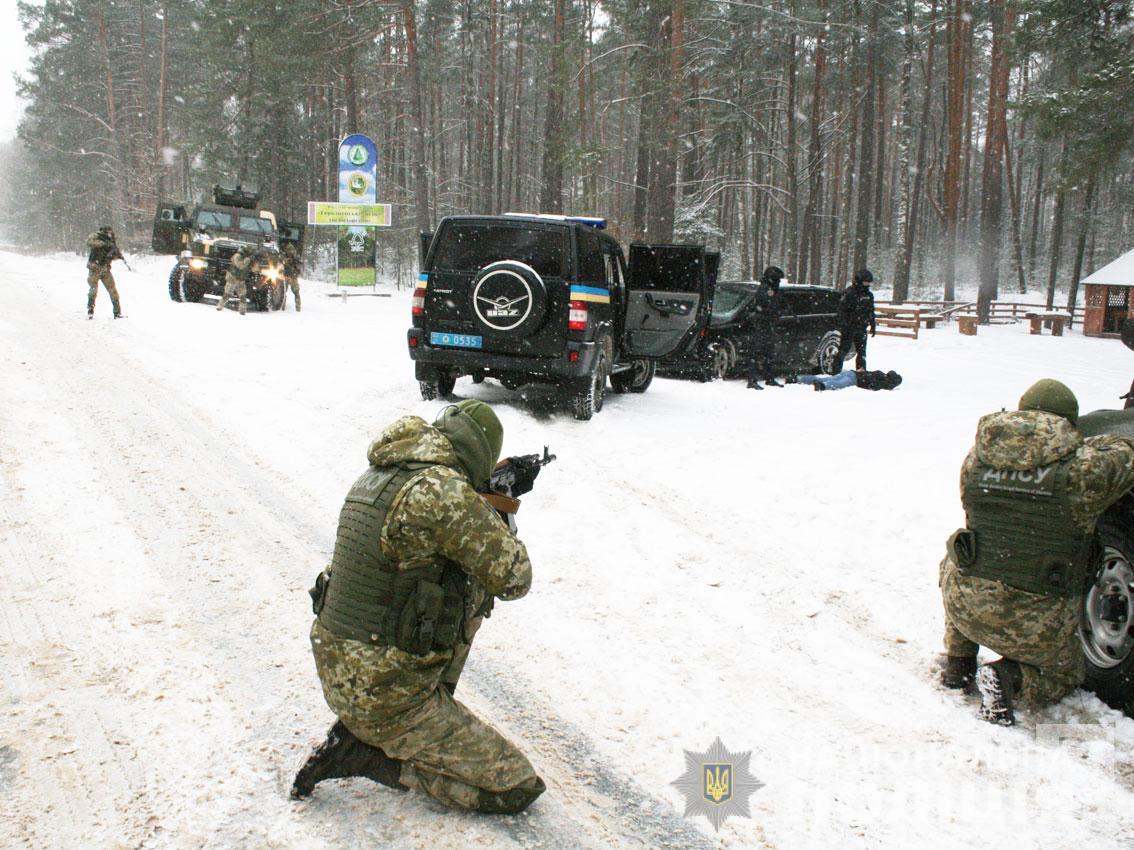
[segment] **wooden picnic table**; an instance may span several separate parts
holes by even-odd
[[[1029,333],[1033,335],[1041,335],[1043,326],[1049,328],[1053,336],[1063,336],[1063,327],[1071,321],[1071,316],[1065,312],[1055,311],[1038,311],[1025,313],[1030,325]]]

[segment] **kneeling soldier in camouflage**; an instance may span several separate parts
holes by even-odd
[[[419,790],[447,806],[487,813],[516,813],[528,807],[546,788],[526,757],[497,731],[481,721],[452,696],[475,633],[495,598],[510,600],[524,596],[531,584],[531,566],[525,547],[475,489],[486,484],[501,452],[503,427],[490,407],[474,399],[446,408],[432,425],[411,415],[393,422],[368,449],[369,469],[353,484],[341,513],[332,563],[313,590],[317,617],[311,629],[312,648],[325,699],[339,720],[296,776],[291,796],[305,798],[321,780],[360,775],[394,788]]]
[[[946,665],[942,681],[947,688],[968,688],[975,681],[982,701],[979,717],[990,722],[1013,725],[1015,701],[1042,705],[1060,700],[1085,680],[1084,656],[1078,637],[1080,597],[1089,579],[1095,524],[1100,515],[1134,484],[1134,442],[1118,435],[1083,438],[1076,428],[1079,403],[1064,384],[1048,379],[1035,383],[1020,399],[1019,410],[986,415],[979,422],[975,444],[961,468],[961,493],[968,526],[951,536],[940,570],[940,585],[944,604]],[[977,669],[976,657],[980,644],[1004,657]]]

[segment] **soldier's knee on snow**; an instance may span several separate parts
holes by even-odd
[[[542,779],[535,777],[533,781],[526,783],[522,786],[503,792],[490,792],[482,789],[475,811],[484,814],[516,814],[525,810],[546,790],[546,786]]]

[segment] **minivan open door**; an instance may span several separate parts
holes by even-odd
[[[188,223],[186,219],[186,205],[174,202],[161,202],[156,209],[152,233],[151,246],[155,253],[162,254],[178,254],[186,245],[182,235],[188,233]]]
[[[706,252],[703,245],[655,245],[632,242],[630,249],[624,351],[633,356],[661,359],[681,350],[708,323],[719,255]]]

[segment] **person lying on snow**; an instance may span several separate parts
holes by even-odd
[[[852,386],[870,390],[892,390],[902,383],[902,377],[895,371],[882,372],[877,370],[872,371],[864,370],[846,370],[835,376],[819,375],[797,375],[794,382],[805,384],[811,384],[816,391],[837,390]]]

